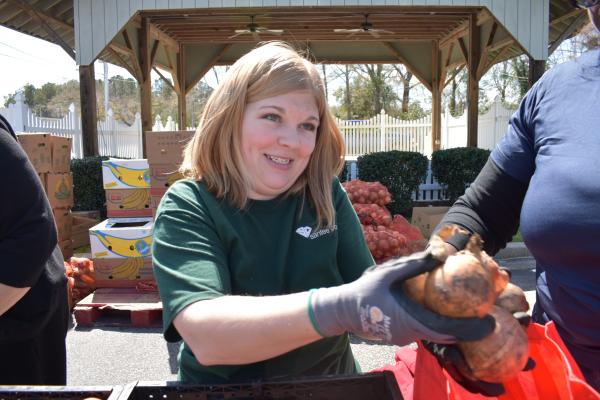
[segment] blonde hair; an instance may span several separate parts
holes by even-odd
[[[334,224],[335,215],[332,196],[332,179],[342,170],[345,151],[343,139],[327,104],[323,82],[315,66],[284,42],[270,42],[259,46],[236,61],[229,70],[226,77],[210,96],[203,111],[198,127],[193,138],[184,150],[184,159],[180,169],[186,177],[204,182],[210,192],[218,198],[225,198],[234,206],[242,209],[247,205],[251,179],[246,175],[241,148],[241,130],[245,107],[249,103],[299,90],[308,90],[313,93],[318,108],[320,124],[317,131],[315,147],[306,168],[285,195],[300,194],[307,196],[317,215],[317,227]]]

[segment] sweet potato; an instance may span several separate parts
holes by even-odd
[[[478,236],[472,235],[466,249],[448,257],[443,266],[437,268],[429,273],[425,283],[425,306],[433,311],[446,316],[455,317],[484,317],[492,307],[499,292],[503,290],[508,280],[508,276],[502,274],[497,265],[491,258],[481,251],[481,242]]]
[[[521,288],[516,285],[509,282],[505,289],[502,291],[496,300],[495,304],[500,307],[506,310],[512,314],[518,312],[527,312],[529,309],[529,304],[527,301],[525,294]]]
[[[489,382],[501,382],[513,377],[525,367],[528,359],[528,340],[526,334],[512,314],[500,307],[494,305],[490,312],[496,322],[495,329],[491,334],[480,340],[468,342],[459,342],[457,345],[471,371],[466,373],[473,378]]]

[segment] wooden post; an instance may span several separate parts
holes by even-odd
[[[94,66],[93,63],[91,65],[79,65],[80,91],[81,115],[82,122],[81,127],[82,133],[83,157],[99,155],[98,145],[97,120],[96,105],[97,107]]]
[[[538,81],[545,72],[546,62],[545,60],[536,60],[530,57],[529,58],[529,68],[528,83],[530,88]]]
[[[146,157],[146,145],[145,132],[152,130],[152,116],[151,93],[151,69],[152,69],[150,53],[150,31],[149,20],[147,17],[143,17],[139,37],[139,43],[140,63],[142,71],[140,86],[141,123],[142,131],[142,141],[143,157]]]
[[[474,13],[469,16],[469,38],[468,61],[467,110],[468,108],[467,123],[467,147],[477,147],[478,123],[478,106],[479,84],[477,73],[480,60],[480,37],[481,35],[480,28],[477,24],[477,14]]]
[[[177,81],[179,84],[179,90],[177,91],[178,103],[178,121],[180,130],[187,130],[187,119],[186,96],[187,92],[186,81],[186,73],[185,62],[186,62],[184,49],[184,45],[180,43],[179,48],[179,52],[177,56]]]
[[[441,71],[439,42],[436,40],[432,42],[432,133],[431,137],[432,143],[431,148],[433,152],[439,150],[441,145],[441,95],[443,86],[443,82],[441,82]]]

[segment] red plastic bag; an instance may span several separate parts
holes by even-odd
[[[469,392],[456,382],[442,369],[434,356],[420,345],[416,352],[416,360],[412,373],[414,380],[412,393],[405,390],[401,392],[405,399],[424,400],[480,400],[484,399],[515,400],[600,400],[600,394],[586,383],[581,372],[560,337],[553,322],[543,325],[532,323],[528,330],[530,356],[536,360],[536,366],[533,370],[521,372],[513,379],[503,382],[506,393],[498,397],[487,397]],[[407,365],[411,365],[412,356],[407,356],[405,352],[396,354],[397,365],[393,366],[387,366],[383,368],[392,371],[401,378],[400,387],[409,388],[408,381],[411,377],[403,371]]]

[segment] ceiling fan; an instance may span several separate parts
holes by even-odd
[[[285,31],[278,29],[270,29],[257,25],[254,21],[254,16],[251,16],[251,22],[247,25],[245,29],[241,29],[235,30],[235,34],[228,38],[231,39],[241,35],[247,34],[251,34],[255,40],[261,40],[260,35],[261,34],[281,35]]]
[[[382,29],[378,29],[374,28],[372,23],[368,19],[369,14],[364,14],[364,20],[361,24],[361,28],[347,29],[334,29],[334,32],[339,33],[349,33],[348,37],[360,33],[369,33],[374,37],[379,38],[381,34],[394,34],[394,32]]]

